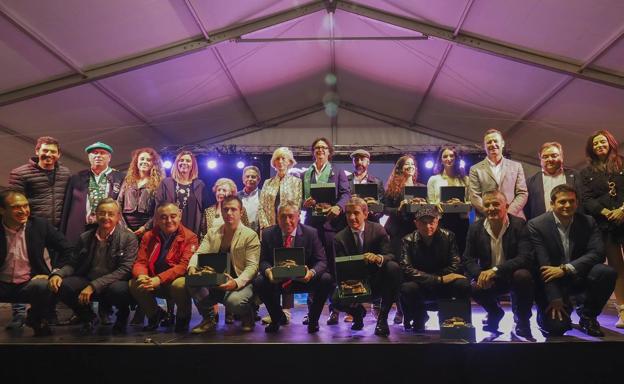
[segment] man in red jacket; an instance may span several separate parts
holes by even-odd
[[[157,329],[166,312],[157,306],[156,297],[172,299],[177,307],[175,332],[188,332],[192,309],[191,298],[186,289],[184,278],[189,260],[198,246],[198,239],[196,235],[181,224],[181,212],[177,205],[172,203],[163,203],[156,210],[155,222],[156,226],[143,236],[136,260],[132,272],[133,277],[130,282],[130,292],[148,318],[148,324],[143,330],[152,331]]]

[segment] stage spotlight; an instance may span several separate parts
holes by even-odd
[[[239,169],[243,169],[245,166],[245,162],[243,161],[238,161],[236,164],[237,168]]]
[[[171,169],[173,164],[171,160],[165,160],[163,163],[164,168],[167,169]]]
[[[217,166],[217,161],[213,159],[207,161],[207,167],[212,170],[216,168]]]
[[[425,168],[430,169],[432,169],[434,165],[434,162],[431,160],[427,160],[425,163]]]
[[[462,158],[460,161],[460,168],[464,169],[466,165],[465,161]]]

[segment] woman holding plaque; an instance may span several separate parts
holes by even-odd
[[[467,190],[468,182],[468,178],[460,164],[461,154],[457,148],[449,146],[444,146],[439,150],[434,168],[434,174],[429,179],[427,185],[427,196],[428,203],[433,204],[447,203],[450,204],[460,204],[468,202]],[[440,225],[444,228],[451,230],[455,235],[458,248],[462,255],[465,248],[465,243],[469,225],[468,212],[464,213],[444,213],[441,218]],[[455,186],[464,188],[464,199],[451,198],[441,202],[441,187]]]
[[[334,168],[330,162],[334,152],[331,142],[325,138],[318,138],[313,141],[311,148],[314,161],[302,176],[303,207],[306,213],[305,224],[315,227],[323,244],[327,258],[328,271],[335,279],[335,263],[334,240],[335,234],[347,226],[344,211],[345,205],[350,197],[350,186],[345,172]],[[311,187],[319,183],[333,183],[335,187],[335,205],[324,202],[317,202],[311,195]],[[338,312],[332,309],[327,325],[333,325],[338,323]]]
[[[618,319],[615,325],[618,328],[624,328],[624,258],[622,252],[622,246],[624,242],[624,159],[619,153],[619,144],[611,133],[605,130],[600,130],[591,135],[587,141],[585,151],[590,164],[580,172],[584,188],[582,192],[582,200],[585,211],[594,217],[601,231],[605,247],[606,257],[609,265],[617,271],[617,278],[615,288],[616,305],[618,312]]]

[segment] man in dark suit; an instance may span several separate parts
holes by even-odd
[[[486,217],[471,224],[468,231],[466,247],[463,257],[467,276],[473,280],[472,295],[475,301],[487,310],[487,320],[483,329],[495,333],[504,314],[504,310],[498,305],[497,296],[511,291],[513,312],[516,323],[515,332],[519,337],[532,338],[529,322],[534,295],[534,282],[530,271],[533,261],[532,248],[528,230],[525,221],[508,213],[506,196],[497,190],[483,193],[483,201]]]
[[[542,145],[539,153],[541,166],[542,169],[527,180],[528,200],[524,208],[525,215],[528,221],[542,214],[550,209],[550,193],[554,187],[560,184],[567,184],[573,186],[582,196],[582,182],[578,172],[563,166],[563,152],[561,144],[557,142],[547,142]]]
[[[572,327],[570,317],[571,312],[570,295],[576,295],[577,311],[580,318],[579,325],[582,331],[591,336],[604,336],[597,318],[613,291],[617,274],[613,268],[603,264],[605,257],[603,242],[595,220],[590,216],[577,212],[578,203],[576,189],[566,184],[562,184],[553,188],[550,199],[553,212],[547,212],[529,221],[528,226],[532,242],[535,250],[543,284],[536,297],[538,308],[538,323],[544,333],[551,336],[560,336]]]
[[[379,336],[388,336],[390,332],[387,321],[389,311],[398,293],[401,276],[401,269],[390,249],[389,238],[383,226],[378,223],[366,220],[368,216],[368,207],[366,202],[358,197],[352,197],[346,204],[346,215],[348,227],[339,232],[335,239],[336,257],[362,254],[368,266],[371,278],[371,287],[373,296],[382,296],[381,306],[375,330],[375,334]],[[351,330],[361,330],[363,326],[363,319],[366,313],[362,305],[347,307],[340,306],[336,297],[334,301],[339,308],[351,314],[354,318]]]
[[[377,185],[377,195],[375,199],[380,202],[384,194],[383,182],[375,176],[369,174],[368,170],[370,163],[370,154],[368,151],[361,149],[357,149],[350,154],[353,164],[354,172],[348,175],[347,178],[349,182],[351,194],[355,195],[355,184],[373,184]],[[383,216],[383,212],[375,213],[369,211],[368,220],[378,223],[380,218]]]
[[[30,210],[29,203],[23,193],[9,189],[0,193],[0,215],[2,215],[2,224],[0,228],[0,301],[19,302],[26,302],[31,304],[31,309],[26,324],[33,328],[35,336],[45,336],[51,334],[51,330],[44,317],[52,297],[47,288],[48,278],[52,270],[71,255],[72,249],[71,245],[60,232],[56,229],[46,219],[30,216]],[[44,256],[44,250],[47,248],[57,253],[57,257],[51,260],[53,265],[49,265]]]
[[[288,201],[281,204],[278,210],[277,220],[278,224],[267,228],[262,231],[261,251],[259,273],[254,282],[254,290],[265,304],[271,318],[271,323],[265,328],[265,332],[270,333],[277,332],[286,319],[279,301],[281,292],[308,292],[312,294],[308,318],[308,333],[316,333],[319,329],[318,322],[325,302],[329,294],[333,289],[333,280],[330,274],[326,272],[326,259],[325,252],[317,233],[316,229],[299,223],[300,214],[298,204]],[[272,268],[274,267],[274,248],[304,247],[305,251],[306,275],[301,278],[293,280],[278,280],[273,278]]]
[[[129,289],[129,282],[132,266],[137,256],[138,246],[136,237],[133,233],[118,225],[121,218],[119,203],[111,198],[104,198],[98,204],[95,209],[98,224],[97,228],[86,231],[80,237],[72,256],[60,269],[53,272],[48,284],[51,291],[59,294],[60,299],[66,304],[73,309],[82,325],[81,333],[90,333],[97,324],[97,317],[93,312],[90,305],[92,301],[99,300],[100,305],[105,305],[110,309],[114,304],[117,308],[116,321],[112,330],[117,333],[124,333],[129,313],[129,305],[132,301]]]

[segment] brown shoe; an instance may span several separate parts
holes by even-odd
[[[209,317],[211,318],[204,318],[201,323],[200,323],[194,327],[191,331],[192,334],[202,334],[208,332],[214,331],[216,329],[216,325],[217,325],[213,317]]]

